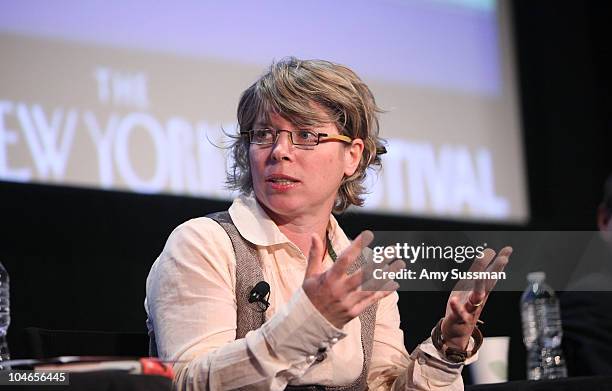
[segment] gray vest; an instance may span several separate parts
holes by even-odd
[[[225,211],[211,214],[207,216],[217,222],[227,233],[232,243],[236,258],[236,286],[237,322],[236,339],[244,338],[249,331],[258,329],[265,321],[265,316],[257,303],[249,303],[248,299],[251,290],[256,284],[264,279],[256,247],[241,236],[232,221],[229,213]],[[359,316],[361,324],[361,338],[364,360],[360,376],[350,384],[339,386],[333,386],[311,385],[287,386],[286,390],[311,391],[321,390],[334,391],[361,391],[367,389],[367,376],[372,352],[374,331],[376,320],[377,304],[372,304]],[[366,262],[366,258],[362,254],[349,270],[349,274],[355,271]]]

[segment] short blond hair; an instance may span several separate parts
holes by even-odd
[[[272,113],[276,113],[298,126],[315,126],[319,124],[330,122],[334,123],[341,134],[362,139],[364,143],[363,155],[357,169],[354,174],[342,180],[334,206],[334,212],[342,212],[351,205],[361,206],[364,202],[366,169],[370,167],[380,168],[381,164],[380,154],[384,151],[384,142],[379,136],[379,126],[378,113],[383,112],[376,104],[373,94],[365,83],[348,67],[328,61],[316,60],[302,60],[290,57],[272,64],[267,72],[242,93],[238,106],[237,113],[239,131],[250,131],[256,121],[267,117]],[[249,138],[236,135],[230,147],[233,157],[233,164],[227,175],[228,188],[247,194],[253,190],[249,159]],[[322,108],[324,112],[323,117],[316,107]]]

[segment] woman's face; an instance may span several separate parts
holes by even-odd
[[[358,166],[363,148],[363,142],[359,139],[353,140],[352,144],[334,141],[323,142],[313,147],[296,146],[291,143],[289,132],[281,132],[274,145],[250,145],[250,165],[255,196],[275,221],[310,215],[318,215],[331,212],[343,176],[351,176]],[[278,130],[298,130],[295,125],[277,114],[271,114],[268,121],[255,123],[254,128],[270,128]],[[309,130],[319,133],[340,134],[335,124],[328,123]]]

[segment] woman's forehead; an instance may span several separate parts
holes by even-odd
[[[304,109],[291,114],[284,113],[279,110],[263,110],[258,113],[254,121],[254,125],[265,126],[271,126],[276,122],[283,120],[287,121],[293,125],[298,126],[320,126],[334,122],[330,118],[326,111],[317,104],[311,104],[305,103]]]

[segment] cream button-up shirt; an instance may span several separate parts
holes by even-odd
[[[228,390],[246,386],[254,390],[282,390],[288,385],[310,384],[341,385],[354,381],[360,374],[363,361],[360,320],[356,317],[339,330],[328,322],[313,305],[301,287],[308,261],[297,246],[290,242],[252,197],[239,196],[228,210],[242,237],[257,246],[264,277],[271,287],[270,306],[265,313],[266,321],[262,327],[247,334],[245,338],[236,340],[236,262],[231,241],[220,225],[208,218],[197,218],[182,224],[172,232],[162,252],[153,265],[147,279],[145,307],[148,315],[147,324],[150,334],[155,334],[159,356],[165,360],[175,361],[175,385],[180,390]],[[425,390],[436,389],[463,390],[463,383],[460,373],[463,365],[445,362],[429,339],[420,345],[409,355],[404,346],[397,301],[397,292],[380,300],[378,304],[371,362],[368,375],[369,390]],[[331,215],[327,231],[334,249],[339,255],[351,242]],[[333,262],[327,254],[323,264],[329,268]]]

